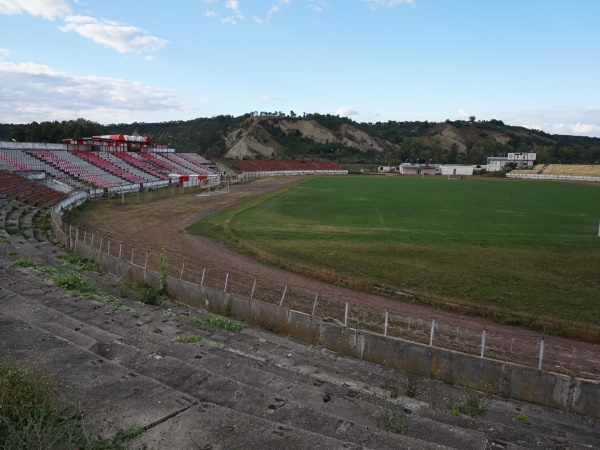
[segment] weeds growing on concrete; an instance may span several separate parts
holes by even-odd
[[[92,259],[80,256],[73,253],[61,253],[57,257],[69,263],[69,268],[74,270],[78,272],[88,271],[93,272],[100,272],[100,267]]]
[[[224,330],[232,332],[240,332],[243,328],[243,324],[237,321],[224,317],[208,314],[200,318],[197,317],[191,314],[187,314],[188,320],[199,328],[203,330],[211,332],[218,328]]]
[[[198,335],[188,334],[184,335],[181,335],[176,338],[176,342],[177,341],[181,343],[197,343],[202,341],[202,337]]]
[[[474,418],[482,416],[486,413],[487,409],[488,397],[487,393],[475,389],[471,386],[465,386],[459,403],[451,407],[452,412],[455,416],[466,415]]]
[[[526,415],[522,413],[518,413],[515,417],[515,421],[516,420],[522,423],[523,425],[528,426],[530,425],[530,418]]]
[[[11,263],[11,267],[14,268],[37,268],[37,264],[32,258],[26,257],[25,258],[21,258],[17,259]]]
[[[60,288],[70,291],[81,293],[88,293],[93,291],[94,289],[92,285],[88,279],[78,273],[62,273],[53,278],[54,285]]]
[[[58,400],[58,385],[44,370],[29,363],[16,360],[3,354],[0,359],[0,448],[8,450],[35,449],[71,449],[108,450],[125,450],[124,442],[139,434],[141,427],[134,436],[131,432],[118,434],[111,440],[91,436],[83,426],[83,415],[75,408]]]

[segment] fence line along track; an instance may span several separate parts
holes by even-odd
[[[328,317],[351,328],[366,330],[438,347],[548,370],[559,373],[591,379],[600,379],[600,352],[591,350],[583,351],[565,347],[551,337],[541,335],[535,340],[525,338],[517,332],[509,335],[490,332],[484,329],[449,325],[438,320],[392,314],[387,314],[387,329],[385,323],[386,312],[366,307],[350,299],[326,297],[317,292],[310,292],[301,286],[290,285],[286,286],[278,285],[267,279],[256,278],[242,271],[232,269],[227,271],[210,264],[188,258],[182,258],[174,251],[165,250],[158,252],[151,248],[136,248],[126,243],[113,240],[102,234],[69,226],[53,213],[55,223],[70,239],[73,248],[81,241],[97,250],[99,258],[102,253],[118,256],[122,260],[156,272],[163,270],[169,276],[211,288],[257,299],[321,317]],[[159,267],[159,258],[164,260],[164,267]]]

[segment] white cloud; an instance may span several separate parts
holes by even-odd
[[[362,0],[365,4],[373,9],[380,7],[394,7],[402,5],[410,5],[414,3],[414,0]]]
[[[308,8],[316,12],[322,12],[325,8],[329,6],[329,4],[322,0],[308,0],[308,3],[307,8]]]
[[[341,116],[359,115],[358,114],[360,113],[347,106],[342,106],[338,108],[337,107],[335,114]]]
[[[275,101],[279,102],[284,100],[280,98],[270,94],[264,94],[260,96],[260,100],[264,102]]]
[[[73,31],[97,43],[113,49],[120,53],[154,51],[166,45],[167,41],[157,37],[148,35],[140,28],[117,22],[103,19],[98,19],[87,16],[69,16],[65,18],[65,25],[60,28],[63,32]]]
[[[282,11],[284,7],[287,7],[291,5],[291,0],[280,0],[268,10],[266,20],[269,23],[273,16],[274,15]]]
[[[226,17],[222,19],[222,23],[226,24],[237,25],[238,20],[244,20],[245,18],[241,11],[240,6],[238,0],[226,0],[224,7],[232,12],[233,14]]]
[[[241,21],[246,19],[241,6],[239,0],[226,0],[220,4],[224,10],[221,15],[214,9],[206,11],[204,15],[207,17],[212,17],[223,16],[221,22],[225,24],[236,25]],[[276,14],[280,13],[283,9],[292,5],[293,0],[276,0],[266,11],[264,14],[254,14],[250,16],[253,22],[260,24],[269,23]],[[322,3],[324,0],[307,0],[310,2],[318,2],[317,5]],[[248,1],[248,5],[256,7],[256,2],[254,5]],[[210,3],[219,3],[214,1],[210,1]]]
[[[503,120],[506,124],[522,126],[528,128],[541,130],[551,134],[581,135],[597,137],[600,137],[600,107],[571,107],[561,106],[547,109],[534,109],[503,112],[496,112],[489,115],[492,118]]]
[[[467,118],[472,115],[465,110],[461,108],[457,111],[459,116],[462,118]]]
[[[3,100],[0,104],[0,123],[27,123],[33,121],[56,120],[67,120],[82,117],[104,123],[126,122],[143,117],[149,117],[160,113],[186,112],[194,110],[196,106],[184,102],[177,98],[172,90],[140,83],[113,78],[94,76],[81,76],[57,70],[48,66],[31,63],[15,63],[0,61],[0,96]]]
[[[226,0],[225,4],[225,8],[232,10],[235,15],[241,15],[240,9],[239,2],[238,0]]]
[[[69,3],[65,0],[0,0],[0,14],[14,15],[24,13],[41,17],[48,20],[53,20],[59,17],[65,16],[71,13],[71,9]]]

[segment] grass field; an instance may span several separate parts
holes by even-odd
[[[550,332],[590,340],[600,339],[600,238],[598,232],[600,213],[600,185],[479,178],[454,180],[438,177],[427,178],[347,176],[308,178],[285,189],[244,203],[216,214],[190,227],[189,231],[218,239],[238,250],[289,269],[329,281],[344,280],[342,284],[368,291],[380,288],[410,294],[398,298],[430,304]]]

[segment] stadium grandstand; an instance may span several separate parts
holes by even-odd
[[[230,164],[246,175],[255,177],[264,176],[310,175],[337,175],[346,174],[349,172],[337,164],[329,161],[305,161],[283,160],[239,160]]]
[[[517,169],[508,173],[506,177],[515,178],[543,179],[550,180],[563,180],[600,182],[600,165],[594,164],[589,164],[585,165],[581,164],[538,164],[530,169]]]
[[[31,198],[17,188],[16,176],[23,184],[25,180],[31,180],[30,191],[38,190],[45,193],[45,188],[65,194],[75,191],[85,191],[92,197],[108,196],[128,192],[155,189],[172,185],[192,186],[219,184],[222,175],[214,169],[214,163],[194,153],[177,153],[165,144],[155,143],[148,137],[120,135],[105,135],[85,138],[71,138],[63,140],[63,144],[0,142],[0,170],[2,174],[0,185],[5,195],[15,192],[15,198],[42,204],[44,202],[32,193]],[[14,185],[15,190],[6,190]]]

